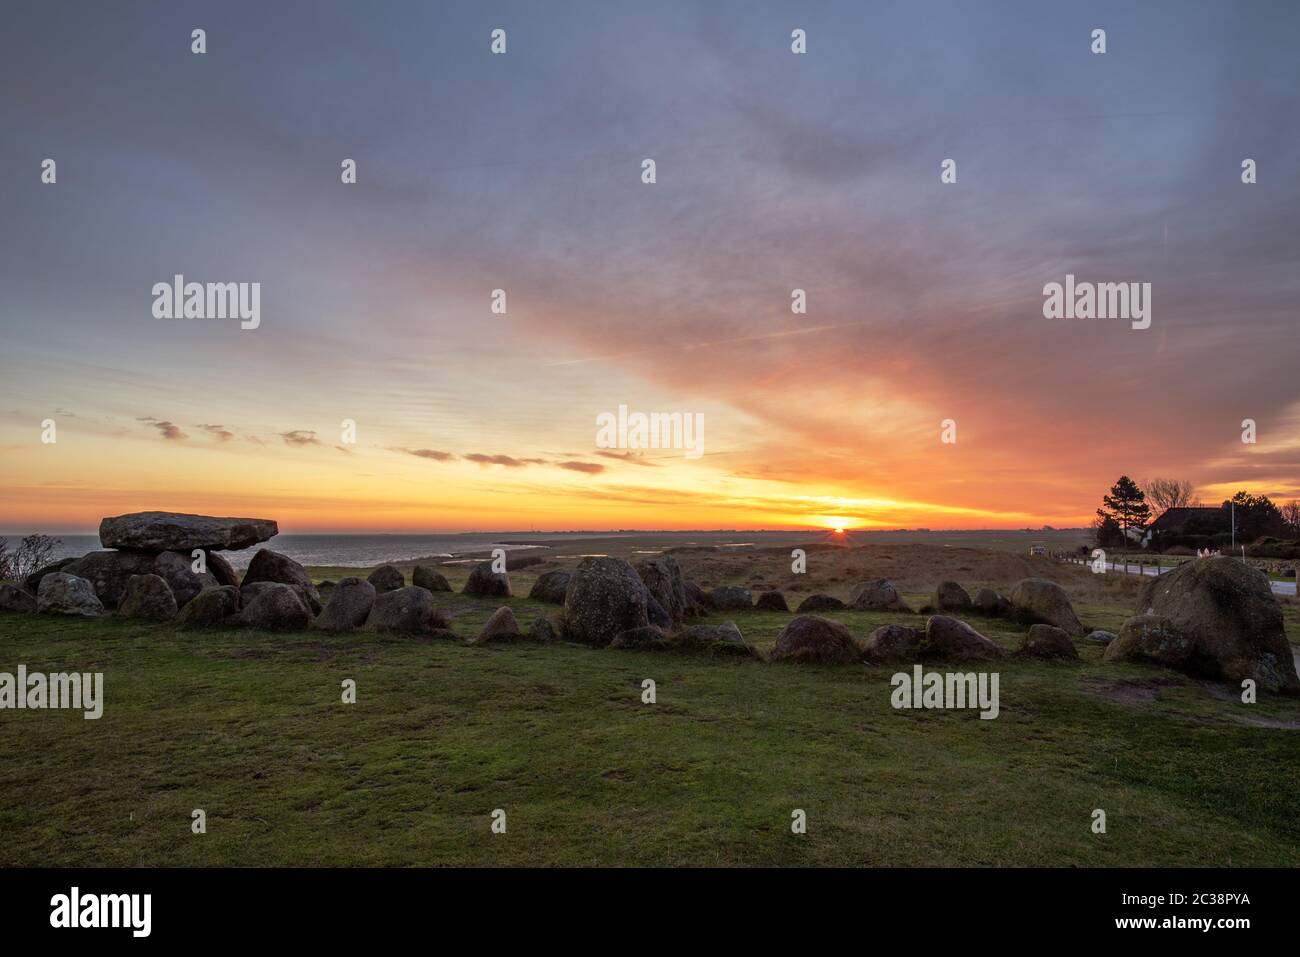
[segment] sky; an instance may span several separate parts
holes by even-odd
[[[1213,505],[1241,488],[1285,501],[1300,496],[1300,57],[1300,5],[1283,2],[868,2],[184,3],[6,3],[0,62],[0,531],[91,531],[102,516],[152,509],[275,518],[287,532],[662,528],[1002,528],[1085,525],[1118,475],[1184,477]],[[1082,281],[1151,283],[1151,328],[1120,320],[1044,319],[1044,287],[1070,274]],[[155,318],[153,286],[178,274],[197,282],[260,282],[260,321]],[[598,447],[597,418],[620,408],[704,417],[703,454]],[[1242,159],[1257,161],[1257,183],[1241,183]],[[207,53],[191,53],[192,29],[206,30]],[[357,183],[340,182],[343,159],[356,160]],[[806,30],[807,53],[791,53],[792,30]],[[793,289],[806,290],[807,313],[791,312]],[[56,160],[57,182],[41,182],[43,159]],[[491,311],[493,289],[506,291],[506,314]],[[956,183],[941,182],[943,160],[956,161]],[[1106,30],[1106,53],[1091,52],[1095,28]],[[489,49],[496,28],[506,30],[506,53]],[[1245,418],[1256,421],[1256,442],[1242,443]]]

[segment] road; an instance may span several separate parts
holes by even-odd
[[[1121,573],[1135,574],[1139,573],[1154,577],[1174,570],[1174,566],[1164,567],[1159,567],[1148,565],[1139,566],[1134,563],[1130,563],[1126,566],[1122,563],[1118,564],[1107,561],[1106,565],[1107,571],[1117,571]],[[1274,594],[1289,596],[1295,596],[1297,592],[1296,582],[1269,581]],[[1091,565],[1091,561],[1075,560],[1077,564]]]

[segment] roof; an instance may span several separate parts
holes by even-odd
[[[1213,521],[1219,521],[1223,519],[1223,511],[1221,507],[1175,507],[1167,509],[1147,527],[1152,531],[1173,529],[1184,525],[1190,520],[1198,518]]]

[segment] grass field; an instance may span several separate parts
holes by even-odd
[[[1300,775],[1300,701],[1268,696],[1246,707],[1228,690],[1163,670],[1102,665],[1099,646],[1081,642],[1078,664],[1000,663],[1001,714],[991,722],[968,712],[895,711],[889,705],[893,667],[809,667],[555,645],[470,646],[444,640],[226,630],[191,633],[117,619],[86,621],[0,616],[0,670],[103,671],[105,715],[89,722],[78,712],[5,711],[0,721],[0,865],[1296,865],[1300,860],[1296,793]],[[1077,609],[1087,625],[1114,629],[1130,613],[1126,583],[1095,583],[1062,570],[1077,586]],[[442,594],[459,634],[472,636],[498,603]],[[728,614],[760,650],[767,650],[789,614]],[[845,612],[833,614],[859,636],[902,615]],[[1021,631],[1014,624],[973,616],[971,624],[1010,649]],[[510,600],[525,628],[534,613],[556,610],[518,597]],[[340,682],[356,679],[358,703],[341,704]],[[793,809],[807,812],[807,834],[790,833]],[[189,830],[194,808],[207,812],[207,834]],[[491,812],[506,811],[507,833],[491,833]],[[656,681],[657,703],[641,703],[644,678]],[[1286,604],[1289,636],[1300,638],[1295,605]],[[1107,834],[1091,833],[1096,808],[1107,814]],[[513,576],[517,594],[527,594],[530,570]],[[761,578],[771,574],[757,555],[748,559]]]

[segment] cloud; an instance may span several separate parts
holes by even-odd
[[[597,451],[595,454],[600,456],[617,460],[632,464],[648,467],[661,467],[659,464],[646,458],[642,455],[635,455],[630,452]]]
[[[453,460],[457,457],[452,453],[439,450],[423,448],[417,449],[399,447],[394,450],[400,451],[413,456],[438,461],[448,461]]]
[[[234,432],[221,425],[207,424],[201,424],[196,427],[212,435],[222,442],[228,441],[234,437]]]
[[[559,468],[590,474],[597,474],[606,471],[606,467],[597,463],[592,463],[577,461],[566,461],[557,463]]]
[[[544,459],[521,459],[501,454],[491,455],[480,453],[471,453],[464,456],[466,460],[476,462],[481,465],[499,465],[509,468],[521,468],[535,464],[546,464]]]
[[[296,447],[300,447],[312,445],[323,445],[317,437],[315,431],[301,430],[294,430],[278,434],[284,440],[285,444]]]
[[[169,440],[183,440],[188,438],[188,435],[181,430],[180,427],[169,421],[160,420],[150,416],[137,417],[137,421],[147,423],[158,429],[164,439]]]

